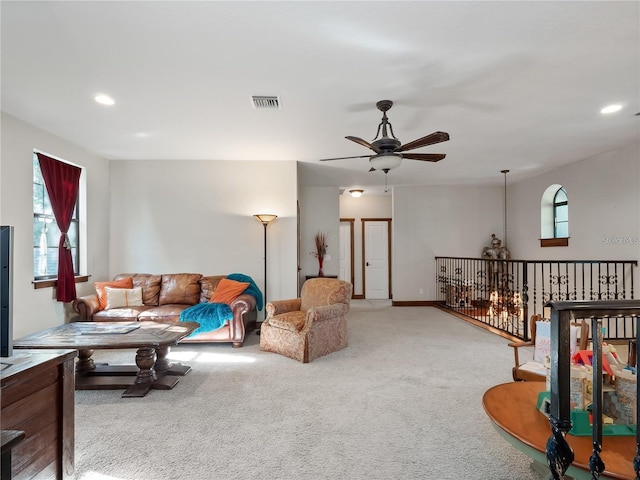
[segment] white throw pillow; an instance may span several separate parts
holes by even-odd
[[[129,289],[105,287],[106,297],[106,310],[120,307],[143,306],[142,297],[142,288],[140,287]]]

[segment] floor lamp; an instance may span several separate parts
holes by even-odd
[[[267,228],[270,222],[274,221],[277,217],[277,215],[269,214],[256,214],[252,216],[263,224],[264,230],[264,300],[264,306],[265,310],[264,314],[266,320],[267,288]],[[257,334],[259,334],[261,330],[257,329]]]

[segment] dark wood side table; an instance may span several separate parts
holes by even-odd
[[[2,479],[9,478],[19,479],[46,478],[61,480],[70,480],[75,478],[74,381],[74,359],[78,353],[74,350],[14,350],[12,357],[1,357],[0,361],[6,366],[0,374],[2,404],[0,414],[2,421]],[[23,432],[24,436],[23,440],[19,441],[20,435],[5,434],[5,430]],[[5,465],[5,454],[12,457],[10,463]],[[10,476],[5,478],[5,469],[10,470]],[[11,447],[11,452],[4,452],[7,447]]]

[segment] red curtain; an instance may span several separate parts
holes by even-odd
[[[81,169],[72,165],[54,159],[39,153],[37,155],[45,184],[51,203],[54,215],[61,234],[59,242],[58,259],[57,300],[63,302],[69,302],[76,299],[76,291],[71,247],[67,234],[72,218],[78,195]]]

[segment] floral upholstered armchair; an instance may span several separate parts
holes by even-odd
[[[352,291],[352,283],[332,278],[314,278],[306,281],[303,285],[300,298],[269,302],[266,307],[267,317],[261,326],[260,341],[261,350],[277,353],[305,363],[346,347],[348,343],[347,326],[345,315],[349,310]]]

